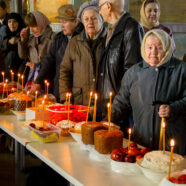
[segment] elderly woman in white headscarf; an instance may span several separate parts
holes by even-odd
[[[50,26],[50,22],[46,16],[42,13],[38,11],[34,11],[25,16],[25,22],[27,26],[27,28],[25,28],[21,31],[20,36],[21,38],[18,44],[18,51],[20,58],[27,59],[30,61],[25,64],[30,68],[29,78],[28,76],[28,82],[30,82],[29,86],[27,88],[29,89],[31,85],[36,78],[38,74],[41,67],[42,61],[43,58],[47,55],[50,45],[55,34],[52,30]],[[32,33],[31,35],[28,34],[29,28]]]
[[[164,118],[166,125],[165,133],[166,139],[166,150],[169,150],[170,139],[174,138],[176,142],[175,151],[183,155],[186,154],[186,87],[186,64],[172,56],[171,37],[165,32],[157,28],[146,33],[142,43],[141,50],[143,61],[130,68],[126,73],[123,79],[121,88],[118,94],[115,98],[112,107],[112,121],[117,123],[123,115],[132,112],[134,121],[133,134],[133,140],[142,145],[154,149],[158,149],[159,145],[161,119]]]
[[[98,3],[94,1],[90,1],[92,2],[87,2],[83,3],[79,10],[78,15],[79,20],[84,24],[84,30],[77,36],[73,37],[70,41],[68,45],[62,62],[60,68],[60,98],[61,102],[65,102],[66,92],[72,92],[73,103],[76,104],[88,105],[89,95],[90,91],[95,91],[97,78],[97,74],[98,62],[102,46],[102,42],[104,38],[105,34],[105,30],[103,26],[103,20],[99,13],[98,7]]]

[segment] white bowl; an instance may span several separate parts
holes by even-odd
[[[74,140],[79,144],[81,144],[81,133],[77,133],[73,132],[70,131],[70,133]]]
[[[168,180],[168,176],[164,177],[164,179],[160,182],[159,186],[186,186],[186,184],[179,184],[173,183]],[[176,178],[183,174],[186,174],[186,169],[180,172],[175,172],[171,174],[171,177],[176,177]]]
[[[143,160],[143,158],[140,159],[136,161],[138,162],[136,162],[138,166],[142,171],[145,176],[150,180],[156,183],[159,183],[167,174],[167,173],[159,171],[152,170],[148,168],[143,167],[141,164]]]
[[[111,160],[111,167],[114,172],[120,173],[126,175],[130,175],[141,174],[141,170],[137,165],[136,163],[121,162],[117,161]]]
[[[17,116],[17,120],[23,121],[24,119],[25,121],[25,111],[18,111],[10,110]]]

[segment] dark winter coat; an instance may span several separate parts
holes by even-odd
[[[176,142],[175,151],[183,155],[186,154],[186,85],[186,63],[183,62],[173,57],[168,62],[159,67],[153,67],[144,61],[135,65],[128,70],[123,78],[121,87],[119,93],[115,97],[112,107],[112,122],[118,123],[123,115],[125,115],[132,110],[133,114],[134,123],[133,132],[133,140],[138,143],[144,146],[154,149],[158,149],[159,142],[160,126],[161,119],[158,113],[160,105],[165,104],[170,105],[171,109],[171,115],[169,119],[166,119],[166,148],[168,151],[170,142],[170,138],[174,138]]]
[[[98,74],[98,98],[99,96],[98,103],[98,115],[100,119],[104,118],[106,111],[106,105],[109,100],[109,94],[111,90],[114,96],[118,92],[120,87],[122,78],[124,74],[131,66],[135,64],[141,60],[140,48],[144,33],[143,29],[137,21],[131,17],[129,13],[125,13],[120,19],[108,44],[106,48],[104,48],[100,59]]]
[[[62,31],[55,36],[50,48],[49,52],[46,58],[44,59],[42,67],[40,72],[36,80],[35,81],[36,84],[41,84],[41,86],[46,78],[49,82],[53,83],[53,93],[59,103],[60,99],[59,92],[59,79],[60,65],[62,61],[67,45],[69,40],[68,40],[67,36],[64,35]],[[79,24],[76,29],[72,36],[74,36],[80,33],[83,29],[83,25],[81,24]]]

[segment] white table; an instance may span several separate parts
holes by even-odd
[[[51,143],[45,144],[33,142],[26,144],[26,148],[61,175],[74,185],[97,186],[121,186],[119,185],[126,186],[149,186],[149,185],[153,186],[157,185],[146,179],[144,175],[142,174],[137,175],[133,176],[127,176],[113,172],[110,167],[110,163],[100,162],[94,161],[89,158],[89,152],[81,150],[78,144],[69,137],[64,137],[61,143]]]

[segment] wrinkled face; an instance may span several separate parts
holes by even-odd
[[[109,12],[110,14],[107,4],[108,2],[107,1],[105,2],[101,0],[99,2],[99,12],[102,16],[104,20],[104,21],[109,23]]]
[[[14,19],[9,19],[8,22],[8,26],[11,32],[13,32],[17,31],[18,27],[18,22]]]
[[[38,26],[34,26],[34,27],[31,26],[29,27],[31,31],[34,35],[35,36],[36,36],[40,35],[40,31]]]
[[[155,36],[151,35],[146,38],[145,47],[145,54],[146,60],[149,64],[150,66],[154,66],[158,65],[164,56],[163,46],[161,40]]]
[[[5,8],[4,10],[1,6],[0,9],[0,19],[6,18],[5,17],[5,16],[7,12]]]
[[[96,35],[98,32],[100,28],[100,24],[101,24],[98,18],[98,17],[97,13],[93,10],[91,9],[89,9],[85,11],[83,15],[83,18],[82,18],[85,29],[89,36],[92,35]]]
[[[149,22],[150,23],[152,24],[157,22],[159,18],[160,14],[159,16],[159,8],[157,3],[150,3],[146,5],[145,10],[145,15]]]
[[[67,20],[61,19],[60,21],[61,25],[61,29],[63,30],[64,35],[70,36],[71,35],[72,35],[75,30],[75,29],[77,25],[77,21],[75,20]]]

